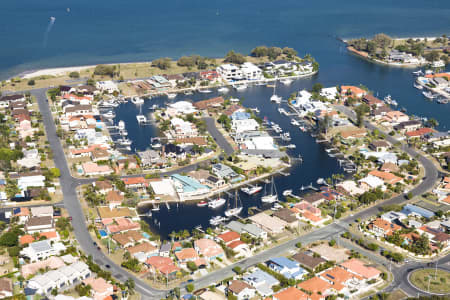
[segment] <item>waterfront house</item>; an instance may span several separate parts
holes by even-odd
[[[194,241],[194,247],[197,252],[204,257],[207,261],[211,261],[217,258],[221,258],[224,257],[224,251],[221,246],[217,244],[217,243],[210,239],[204,238]]]
[[[255,80],[259,80],[263,78],[263,74],[261,69],[252,63],[250,62],[246,62],[241,65],[242,78],[245,80],[250,80],[248,81]]]
[[[175,174],[171,176],[172,181],[173,179],[174,186],[178,195],[181,200],[198,199],[203,197],[207,195],[210,191],[209,187],[198,182],[196,179],[178,174]]]
[[[179,251],[175,252],[175,256],[177,259],[181,264],[185,264],[189,261],[195,261],[199,259],[199,255],[198,254],[194,248],[184,248]]]
[[[380,218],[378,218],[370,222],[370,223],[368,227],[371,232],[374,233],[375,236],[379,237],[383,237],[391,235],[395,232],[401,230],[401,227],[398,225],[385,220]]]
[[[290,287],[280,291],[272,296],[272,300],[306,300],[310,299],[309,295],[302,291],[294,287]]]
[[[259,126],[259,123],[254,119],[245,119],[241,120],[232,120],[232,125],[231,127],[234,132],[239,133],[247,131],[253,131],[258,130]]]
[[[180,115],[185,116],[189,114],[194,114],[198,111],[197,110],[190,101],[179,101],[174,103],[168,104],[168,108],[166,110],[166,114],[170,117]]]
[[[344,139],[358,139],[366,136],[367,134],[367,130],[364,128],[351,127],[349,128],[345,128],[345,129],[340,131],[341,137]]]
[[[109,299],[112,294],[113,296],[114,290],[114,289],[113,285],[107,282],[104,278],[100,277],[96,278],[91,277],[86,279],[83,282],[84,285],[89,285],[93,288],[90,291],[91,295],[92,295],[94,300],[102,300]]]
[[[435,215],[435,213],[427,209],[411,204],[407,204],[403,207],[402,212],[402,213],[408,216],[412,216],[421,217],[428,219],[434,217]]]
[[[405,134],[408,139],[413,138],[420,138],[428,134],[436,132],[435,131],[435,130],[431,128],[420,128],[418,129],[413,131],[409,131],[405,133]]]
[[[224,101],[223,97],[219,96],[220,97],[217,97],[209,99],[196,102],[193,104],[195,108],[199,109],[200,110],[205,110],[209,108],[213,108],[220,107],[223,105]]]
[[[364,94],[362,101],[365,103],[372,109],[379,107],[381,107],[385,105],[383,101],[377,98],[370,94],[366,94],[365,96]]]
[[[312,253],[309,254],[305,252],[299,252],[293,256],[292,259],[293,259],[302,265],[308,268],[313,271],[317,267],[326,262],[326,260],[320,256],[316,257],[312,255]]]
[[[161,244],[159,251],[159,256],[165,257],[169,257],[170,256],[171,248],[171,244],[168,242],[164,242],[166,243]]]
[[[137,152],[141,162],[141,166],[145,168],[152,167],[155,165],[163,166],[166,162],[157,151],[149,149],[144,151]]]
[[[314,192],[316,193],[309,194],[303,197],[303,201],[305,201],[313,206],[317,207],[322,203],[326,201],[326,200],[323,194],[318,192]]]
[[[101,219],[114,219],[112,220],[119,218],[130,218],[133,220],[139,220],[136,213],[135,209],[127,207],[121,207],[111,208],[108,206],[97,206],[97,211],[100,218]]]
[[[102,221],[105,226],[107,233],[113,234],[121,232],[133,231],[140,230],[140,224],[131,220],[127,218],[115,218],[114,221],[106,219]]]
[[[299,224],[299,222],[294,212],[287,208],[283,208],[279,210],[278,210],[273,213],[273,216],[287,223],[287,227],[288,226],[291,228],[297,228]]]
[[[293,279],[298,280],[303,278],[308,272],[304,269],[300,267],[300,264],[294,261],[284,257],[277,257],[269,260],[268,264],[269,268],[270,268],[276,272],[279,273],[289,279]]]
[[[251,299],[255,296],[256,291],[254,287],[253,287],[247,283],[240,280],[231,280],[227,288],[228,293],[230,293],[235,296],[238,300]]]
[[[346,261],[340,264],[341,267],[346,270],[367,280],[370,280],[378,278],[381,273],[382,272],[375,268],[374,267],[368,266],[362,261],[358,259],[354,258],[351,259]]]
[[[264,240],[267,239],[267,232],[262,229],[254,224],[244,224],[240,222],[234,221],[232,221],[227,224],[224,226],[228,229],[236,232],[240,234],[245,233],[249,234],[251,237],[256,238],[260,238]]]
[[[409,121],[409,116],[400,111],[390,111],[386,113],[385,117],[384,117],[386,121],[390,122],[392,124],[398,124],[400,123]]]
[[[97,81],[96,84],[96,88],[101,91],[104,92],[111,94],[115,92],[119,92],[119,89],[116,83],[110,80],[108,81]]]
[[[376,120],[378,120],[386,116],[387,113],[392,111],[392,109],[388,106],[381,106],[371,110],[370,115]]]
[[[285,227],[289,224],[284,221],[274,217],[270,216],[263,212],[255,215],[249,217],[249,218],[253,223],[267,232],[271,234],[279,234],[284,231]]]
[[[405,133],[410,131],[414,131],[422,127],[422,123],[420,121],[416,120],[412,120],[408,121],[402,122],[394,126],[394,130],[398,131],[401,133]]]
[[[230,167],[221,163],[217,163],[217,164],[212,165],[212,172],[218,177],[222,179],[228,180],[232,182],[233,182],[237,181],[241,179],[239,175]]]
[[[359,180],[360,188],[361,188],[366,191],[367,191],[378,188],[379,186],[383,191],[386,187],[384,186],[384,182],[383,180],[379,178],[374,176],[369,175]]]
[[[256,269],[256,270],[249,274],[243,276],[243,280],[250,285],[255,288],[258,293],[259,294],[264,297],[267,297],[273,294],[273,292],[272,287],[279,284],[279,281],[274,277],[263,271],[259,269]]]
[[[117,233],[112,235],[111,238],[119,245],[124,248],[128,248],[133,246],[138,243],[142,243],[146,241],[146,238],[139,232],[135,230],[131,230],[123,233]]]
[[[127,247],[126,249],[130,254],[141,262],[145,262],[149,257],[158,255],[158,249],[154,246],[148,242],[143,242],[133,246]]]
[[[147,186],[147,183],[144,177],[143,176],[140,176],[136,177],[128,177],[122,178],[122,180],[124,183],[126,188],[132,188],[130,189],[137,188],[143,188]]]
[[[402,178],[395,175],[393,173],[380,171],[376,170],[373,170],[368,173],[371,177],[372,176],[376,177],[384,181],[385,184],[389,184],[394,185],[397,183],[402,181]]]
[[[197,136],[198,132],[196,126],[192,123],[176,117],[175,117],[170,120],[170,121],[174,131],[174,136],[179,137],[193,137]]]
[[[216,70],[221,77],[225,80],[230,82],[234,81],[238,81],[243,79],[243,74],[241,69],[239,66],[232,64],[223,64],[218,67],[217,68]]]
[[[171,143],[164,145],[162,149],[163,157],[164,158],[170,158],[174,159],[183,160],[186,158],[186,153],[184,149],[177,145]]]
[[[358,87],[354,86],[341,86],[341,96],[343,99],[347,99],[349,97],[361,98],[368,93],[364,90]]]

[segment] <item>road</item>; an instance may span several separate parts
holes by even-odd
[[[111,261],[106,255],[95,246],[87,227],[86,219],[83,213],[80,202],[77,195],[76,188],[84,181],[72,177],[70,172],[62,146],[56,132],[56,127],[46,97],[45,89],[31,90],[31,94],[36,97],[42,117],[48,140],[53,153],[53,158],[56,166],[61,172],[60,180],[63,196],[64,205],[72,219],[73,230],[76,238],[82,249],[86,255],[92,255],[94,261],[103,268],[108,269],[105,265],[109,265],[109,269],[114,277],[125,282],[128,278],[132,278],[135,282],[137,292],[141,294],[143,299],[159,299],[164,298],[166,292],[152,288],[147,284]]]
[[[113,276],[122,281],[132,277],[136,284],[136,291],[140,293],[143,299],[162,299],[167,292],[152,288],[142,281],[111,261],[103,252],[98,250],[87,229],[86,221],[76,191],[77,186],[87,183],[92,182],[92,179],[77,179],[72,177],[59,139],[56,133],[56,127],[46,98],[45,89],[35,89],[30,92],[36,97],[43,120],[49,143],[53,152],[53,156],[56,167],[60,169],[61,175],[60,180],[64,198],[63,202],[72,219],[75,236],[84,252],[88,255],[92,255],[95,262],[105,268],[107,264]],[[394,198],[378,204],[366,210],[294,239],[245,259],[227,267],[211,273],[194,281],[196,288],[205,287],[233,275],[232,269],[237,266],[243,269],[267,260],[272,257],[281,255],[296,248],[295,244],[299,242],[306,244],[319,240],[334,238],[346,230],[347,226],[358,218],[364,218],[376,214],[381,206],[391,203],[400,203],[406,200],[401,195]],[[418,159],[424,167],[426,178],[416,187],[411,192],[415,195],[420,195],[432,187],[438,177],[438,173],[434,165],[426,158],[418,154],[411,148],[405,146],[404,150],[409,154]],[[405,275],[412,268],[424,265],[420,263],[411,263],[394,270],[395,279],[390,288],[400,286],[413,291],[415,287],[409,287]],[[218,130],[212,118],[206,117],[205,120],[208,130],[222,149],[228,154],[234,153],[233,149]],[[439,266],[448,264],[448,257],[439,261]],[[367,253],[373,260],[378,262],[380,258],[371,253]],[[395,144],[397,141],[386,135],[391,143]],[[371,124],[366,124],[370,128]]]

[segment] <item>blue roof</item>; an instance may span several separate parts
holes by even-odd
[[[406,204],[403,208],[402,212],[408,215],[412,213],[413,213],[423,216],[421,217],[429,218],[433,217],[435,215],[432,211],[419,207],[415,205],[410,204]]]
[[[174,179],[180,182],[183,186],[183,190],[186,192],[191,192],[195,191],[199,189],[208,188],[209,190],[209,187],[205,185],[200,184],[198,181],[190,177],[181,175],[179,174],[174,174],[173,176],[172,174],[172,179]]]
[[[250,114],[246,112],[237,111],[235,112],[231,115],[231,118],[234,120],[246,120],[250,118],[251,116]]]
[[[270,261],[282,267],[284,267],[290,269],[298,268],[299,267],[298,263],[295,262],[287,258],[283,257],[275,257],[277,258],[272,258]]]

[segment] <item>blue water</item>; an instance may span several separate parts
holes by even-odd
[[[280,88],[279,93],[285,97],[292,92],[302,88],[310,88],[316,81],[328,86],[344,84],[364,84],[380,96],[390,94],[411,114],[436,118],[440,123],[440,129],[450,130],[450,105],[441,105],[427,101],[412,85],[411,70],[375,65],[349,54],[337,37],[346,38],[368,36],[383,32],[395,37],[450,35],[450,0],[370,1],[351,0],[341,1],[330,0],[312,1],[287,0],[281,1],[256,0],[238,1],[224,0],[198,1],[170,0],[166,1],[80,0],[0,1],[0,80],[25,71],[51,67],[151,60],[158,57],[179,57],[183,55],[196,54],[213,57],[221,57],[231,49],[246,53],[259,44],[294,47],[302,55],[309,53],[320,62],[320,73],[312,78],[296,81],[292,86]],[[305,158],[305,163],[291,170],[291,176],[277,178],[278,189],[294,188],[339,171],[337,163],[328,157],[308,135],[296,130],[290,129],[293,140],[298,146],[294,153],[300,152]],[[211,212],[204,208],[199,209],[194,206],[185,206],[167,211],[163,208],[154,216],[162,224],[153,228],[164,236],[173,230],[192,228],[199,224],[206,225]],[[282,118],[267,101],[270,91],[264,88],[252,88],[239,95],[245,99],[245,105],[250,107],[259,106],[262,116],[266,115],[286,129],[290,128],[288,118]],[[117,111],[119,120],[130,118],[127,127],[135,149],[145,149],[149,143],[149,139],[158,133],[154,128],[139,128],[133,119],[137,109],[130,104],[125,104]],[[252,206],[258,202],[247,198],[243,206]],[[50,16],[56,17],[54,24],[50,24]],[[162,98],[153,100],[161,103],[167,100]],[[201,97],[194,95],[193,100]]]

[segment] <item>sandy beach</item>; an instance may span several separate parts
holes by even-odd
[[[77,66],[69,67],[53,68],[43,69],[35,71],[31,71],[22,75],[21,78],[26,79],[28,79],[45,75],[50,76],[59,76],[72,72],[79,72],[83,70],[95,67],[95,65],[91,65],[89,66]]]

